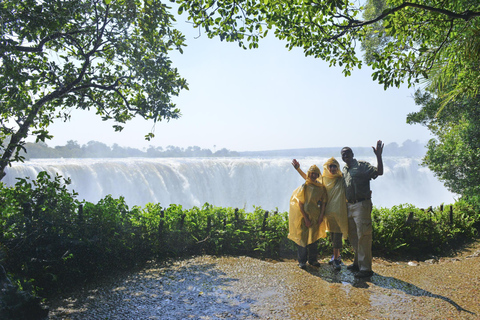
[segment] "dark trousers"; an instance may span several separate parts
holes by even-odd
[[[297,245],[298,249],[298,262],[301,264],[306,264],[307,260],[309,261],[307,262],[315,262],[317,261],[318,247],[318,241],[304,247]]]

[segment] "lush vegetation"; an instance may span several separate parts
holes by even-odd
[[[367,0],[363,12],[364,21],[373,21],[365,30],[365,36],[362,40],[362,47],[365,51],[364,57],[367,63],[375,69],[384,69],[382,73],[374,72],[374,79],[378,74],[381,83],[384,76],[395,77],[399,80],[407,76],[410,84],[412,79],[424,79],[429,85],[427,90],[449,101],[466,96],[472,97],[478,94],[479,82],[478,63],[480,43],[478,37],[480,30],[480,7],[477,1],[461,0],[448,3],[436,0],[402,2],[395,0]]]
[[[374,232],[373,241],[373,250],[375,255],[392,258],[425,260],[429,257],[443,255],[456,250],[463,244],[477,238],[480,225],[480,212],[478,206],[473,206],[465,201],[461,200],[445,208],[443,205],[425,210],[420,209],[408,204],[396,206],[389,208],[374,208],[372,215]]]
[[[0,316],[4,319],[21,319],[26,309],[39,315],[46,312],[39,307],[37,296],[47,297],[60,291],[115,272],[140,267],[148,260],[199,254],[226,255],[246,255],[262,258],[296,258],[295,244],[287,239],[288,227],[286,212],[268,212],[256,206],[252,212],[230,208],[222,208],[207,204],[200,208],[184,209],[176,204],[164,209],[160,204],[148,204],[144,207],[128,207],[123,198],[116,199],[107,196],[96,204],[77,200],[76,195],[65,188],[69,181],[57,176],[52,178],[43,171],[34,181],[20,179],[14,188],[0,184],[0,264],[5,271],[2,282],[8,289],[1,292]],[[415,207],[406,205],[385,209],[374,208],[374,251],[376,255],[400,258],[408,256],[422,259],[441,254],[475,238],[480,221],[479,210],[460,200],[452,208],[441,211],[437,208],[425,212]],[[326,238],[320,242],[320,252],[327,258],[331,253],[331,245]],[[346,245],[342,256],[351,257],[350,248]]]

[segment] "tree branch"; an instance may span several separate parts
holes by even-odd
[[[445,15],[455,20],[458,19],[468,21],[473,18],[480,16],[480,12],[475,12],[468,10],[462,13],[456,13],[452,11],[414,3],[406,2],[397,7],[385,10],[381,15],[374,19],[366,21],[360,21],[344,17],[348,20],[353,23],[359,23],[354,25],[354,27],[360,27],[372,24],[382,20],[388,16],[394,13],[402,10],[408,7],[416,8]],[[345,26],[344,28],[352,27],[349,23],[349,26]]]
[[[63,38],[69,38],[73,35],[77,34],[84,33],[84,31],[75,31],[73,32],[69,32],[65,33],[61,32],[54,33],[42,39],[37,46],[33,47],[30,47],[14,45],[11,46],[14,50],[22,52],[31,52],[29,53],[38,52],[42,52],[43,48],[44,45],[48,42],[56,39]],[[9,43],[14,43],[14,41],[12,40],[7,40],[4,42]],[[9,46],[5,45],[3,47],[7,48]]]
[[[435,58],[436,56],[444,46],[449,38],[454,26],[454,20],[451,20],[450,23],[450,27],[447,34],[442,42],[438,48],[433,53],[430,58],[431,62],[429,67],[427,67],[427,70],[431,70],[435,62]]]

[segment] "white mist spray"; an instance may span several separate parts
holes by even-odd
[[[40,159],[14,164],[7,171],[7,176],[2,180],[8,185],[14,185],[17,176],[35,178],[40,171],[46,171],[52,175],[57,174],[71,178],[72,184],[68,187],[79,193],[79,198],[94,203],[109,194],[116,198],[124,196],[129,206],[136,205],[144,206],[148,202],[159,203],[164,207],[174,204],[179,204],[186,208],[201,206],[207,202],[215,206],[244,208],[248,211],[252,211],[254,205],[269,210],[287,211],[290,195],[295,188],[304,182],[292,166],[290,158],[127,158],[123,159]],[[385,157],[384,162],[384,175],[371,182],[374,206],[387,207],[404,203],[410,203],[423,208],[430,206],[453,203],[455,195],[449,192],[434,176],[428,169],[419,166],[420,159],[396,157]],[[321,169],[327,158],[311,158],[298,159],[304,171],[312,164],[317,164]],[[365,160],[376,166],[375,158],[366,158]]]

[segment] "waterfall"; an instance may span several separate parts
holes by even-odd
[[[17,178],[35,178],[40,171],[47,171],[51,176],[58,174],[66,178],[70,176],[72,183],[68,188],[79,193],[78,198],[94,203],[109,194],[116,198],[124,196],[129,206],[137,205],[142,206],[149,202],[160,203],[164,208],[172,204],[179,204],[186,208],[201,206],[207,202],[215,206],[244,208],[248,211],[252,211],[254,206],[260,206],[267,210],[287,211],[290,196],[293,190],[304,182],[291,165],[291,158],[242,158],[133,158],[111,159],[36,159],[20,163],[15,163],[6,170],[7,176],[1,181],[10,186],[15,184]],[[385,157],[384,162],[384,175],[371,182],[374,206],[387,207],[404,203],[411,203],[421,208],[453,203],[455,195],[449,192],[434,176],[428,169],[419,166],[420,159],[396,157]],[[305,172],[311,164],[317,164],[323,171],[323,163],[328,159],[323,157],[298,158]],[[372,164],[376,165],[375,158],[364,158]]]

